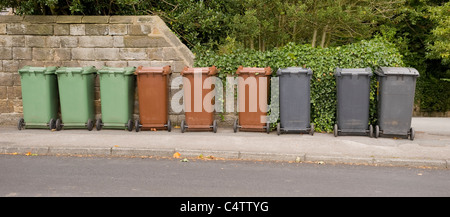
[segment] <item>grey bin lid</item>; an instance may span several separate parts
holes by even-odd
[[[335,70],[335,76],[350,75],[363,75],[372,76],[372,71],[370,67],[362,68],[341,68],[337,67]]]
[[[380,76],[398,75],[415,76],[419,77],[419,72],[414,68],[400,67],[380,67],[375,70],[375,73]]]
[[[286,74],[295,73],[303,74],[312,75],[312,70],[310,68],[294,67],[288,67],[286,68],[279,68],[276,73],[278,75]]]

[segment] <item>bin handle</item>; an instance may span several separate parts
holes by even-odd
[[[267,66],[269,67],[265,67],[264,70],[264,75],[266,75],[267,76],[272,74],[271,69],[271,67]],[[236,72],[236,74],[247,73],[251,73],[248,71],[244,71],[243,73],[242,69],[243,71],[243,66],[241,66],[243,65],[239,66]]]
[[[135,72],[136,75],[141,74],[153,74],[162,73],[164,75],[168,75],[172,73],[171,66],[169,65],[165,65],[167,66],[162,67],[162,71],[157,70],[155,69],[156,70],[143,71],[144,66],[139,66]]]

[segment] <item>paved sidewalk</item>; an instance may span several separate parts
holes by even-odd
[[[189,132],[181,133],[180,129],[173,129],[171,133],[164,131],[152,131],[130,132],[123,130],[108,130],[94,131],[68,129],[60,131],[29,129],[19,131],[15,126],[0,127],[0,153],[5,154],[15,153],[19,154],[56,155],[60,154],[67,155],[136,156],[149,156],[172,157],[175,152],[179,152],[182,158],[186,157],[213,156],[218,159],[267,160],[298,162],[343,163],[378,165],[411,166],[419,166],[443,168],[450,168],[450,118],[413,118],[412,124],[416,133],[415,140],[387,138],[371,138],[364,136],[344,136],[334,137],[333,134],[317,133],[313,136],[296,134],[284,134],[277,136],[275,131],[270,133],[242,132],[234,133],[231,128],[218,128],[218,133],[206,132]]]

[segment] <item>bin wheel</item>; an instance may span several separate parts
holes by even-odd
[[[56,128],[56,119],[55,121],[52,117],[52,119],[50,119],[49,124],[49,129],[52,130]]]
[[[59,131],[62,129],[62,124],[61,119],[57,119],[56,122],[56,130]]]
[[[266,124],[266,133],[269,134],[270,130],[270,124],[268,121]]]
[[[22,118],[20,118],[18,122],[18,130],[21,130],[24,126],[24,119]]]
[[[410,130],[409,135],[410,133],[409,137],[410,135],[410,140],[414,140],[415,134],[415,132],[413,128],[410,128]]]
[[[374,136],[373,133],[374,135],[373,130],[373,126],[371,125],[369,125],[369,137],[371,138]]]
[[[236,133],[238,130],[238,119],[235,119],[233,126],[234,133]]]
[[[181,127],[180,125],[181,129],[181,133],[184,133],[185,131],[185,122],[183,119],[181,122]]]
[[[334,126],[334,131],[333,129],[334,135],[336,138],[338,135],[338,127],[336,123]]]
[[[378,138],[379,136],[379,127],[377,124],[375,127],[375,133],[374,134],[375,138]]]
[[[103,124],[101,119],[99,119],[101,118],[97,119],[96,123],[96,127],[97,131],[100,131],[102,127]]]
[[[171,126],[171,122],[169,119],[167,123],[167,128],[168,132],[171,132],[172,124]]]
[[[281,134],[280,123],[278,123],[277,126],[277,135],[279,136]]]
[[[309,134],[312,136],[314,135],[314,132],[315,128],[314,123],[311,123],[311,126]]]
[[[216,133],[217,131],[217,123],[215,119],[213,122],[213,132]]]
[[[131,132],[133,128],[133,122],[130,118],[127,123],[127,130]]]
[[[140,131],[140,126],[139,119],[138,119],[136,120],[135,121],[135,131],[138,132]]]
[[[87,127],[88,131],[91,131],[93,128],[94,124],[93,120],[89,119],[88,119],[87,123]]]

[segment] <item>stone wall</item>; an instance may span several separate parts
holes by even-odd
[[[177,76],[184,66],[193,66],[194,55],[171,31],[159,17],[155,16],[0,16],[0,125],[7,125],[16,124],[18,119],[22,116],[22,103],[20,77],[17,70],[26,65],[35,66],[65,66],[69,67],[88,66],[95,66],[98,70],[105,66],[114,67],[141,66],[160,66],[171,65],[174,72],[172,79]],[[96,88],[96,114],[100,116],[99,83],[97,77]],[[171,112],[169,117],[173,123],[178,124],[185,115]],[[135,108],[135,117],[138,117],[138,102],[136,99]]]

